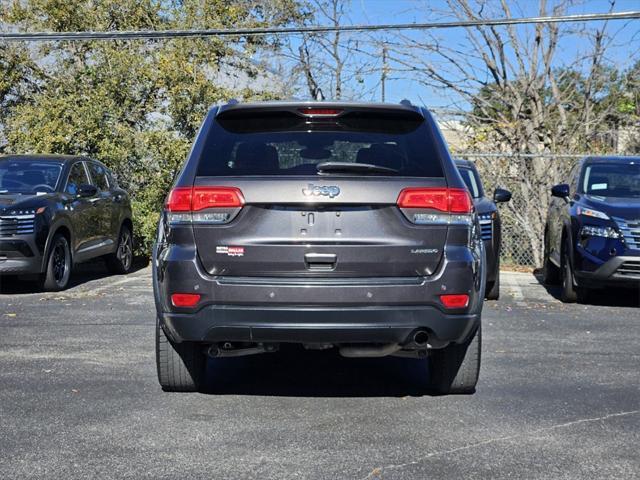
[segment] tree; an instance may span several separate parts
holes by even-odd
[[[301,39],[295,38],[288,40],[288,59],[293,61],[293,76],[301,79],[298,91],[305,91],[310,98],[320,100],[325,98],[336,100],[355,97],[361,98],[363,94],[363,77],[373,70],[373,57],[370,52],[363,50],[371,47],[371,43],[339,31],[324,34],[316,33],[302,35]],[[317,24],[339,27],[347,22],[347,12],[350,0],[311,0],[309,4],[310,10],[300,17],[299,24],[304,26],[310,21]]]
[[[507,206],[507,215],[526,236],[535,264],[541,265],[543,231],[549,201],[548,188],[559,181],[568,164],[545,156],[554,152],[575,153],[610,151],[616,123],[616,110],[614,102],[607,101],[618,84],[617,70],[607,59],[606,53],[612,41],[605,22],[594,29],[579,25],[537,24],[533,27],[503,26],[479,26],[467,28],[460,32],[466,47],[439,37],[437,33],[428,33],[423,37],[403,34],[391,47],[390,53],[397,68],[426,87],[438,89],[463,113],[465,123],[473,134],[469,142],[472,150],[513,153],[508,160],[479,162],[479,167],[496,181],[505,184],[514,191],[514,201]],[[522,11],[531,3],[519,2],[472,0],[447,0],[449,14],[462,21],[512,16],[512,8]],[[564,14],[572,1],[560,1],[549,7],[546,0],[538,0],[538,16]],[[559,51],[566,41],[580,41],[583,48],[574,58],[560,62]],[[518,154],[541,154],[531,158]],[[611,0],[610,9],[616,4]]]
[[[0,118],[5,118],[10,109],[24,101],[24,100],[37,91],[40,78],[40,71],[30,58],[28,50],[22,46],[13,44],[0,44]]]
[[[0,83],[0,106],[7,113],[1,120],[7,143],[1,148],[6,152],[66,153],[91,155],[114,169],[120,181],[132,194],[139,246],[148,253],[162,202],[182,163],[204,114],[212,104],[234,98],[270,98],[279,94],[268,83],[255,81],[266,72],[251,59],[257,51],[279,48],[273,41],[260,37],[238,37],[231,39],[210,38],[202,39],[60,42],[39,44],[38,48],[15,47],[0,50],[0,68],[4,74]],[[244,27],[283,25],[297,19],[300,8],[296,0],[276,0],[267,4],[259,1],[239,0],[235,2],[186,0],[171,2],[148,0],[117,0],[52,2],[48,0],[29,0],[13,3],[4,9],[2,21],[21,29],[57,31],[153,30],[164,29]],[[234,76],[244,78],[242,84],[234,82]]]
[[[626,134],[622,141],[626,140],[625,148],[630,153],[640,154],[640,60],[625,72],[621,86],[615,97],[615,105],[618,116],[618,121],[622,129]]]

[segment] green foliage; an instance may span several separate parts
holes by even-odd
[[[39,44],[36,49],[13,44],[0,46],[0,153],[61,153],[90,155],[102,161],[115,171],[121,185],[131,193],[134,212],[134,226],[139,255],[149,253],[162,203],[182,164],[199,126],[210,105],[231,98],[273,98],[278,96],[278,90],[264,90],[268,83],[253,81],[265,73],[250,58],[257,50],[277,48],[262,37],[228,39],[210,38],[204,39],[62,42]],[[279,0],[267,3],[249,0],[229,2],[225,0],[168,2],[157,0],[30,0],[14,2],[1,8],[0,20],[21,29],[50,31],[215,28],[246,26],[284,25],[300,18],[303,7],[295,0]],[[247,80],[236,86],[232,81],[219,81],[230,73]]]
[[[190,147],[191,141],[185,138],[179,137],[174,133],[163,131],[151,131],[144,133],[140,139],[140,144],[144,146],[140,161],[131,170],[132,175],[129,182],[129,191],[134,192],[132,204],[134,215],[137,221],[137,244],[142,252],[149,252],[155,234],[160,208],[181,167]]]
[[[525,136],[517,133],[528,123],[536,126],[537,139],[549,149],[556,151],[610,152],[615,137],[622,130],[636,127],[640,118],[640,61],[633,66],[625,71],[611,66],[598,68],[588,74],[565,68],[554,71],[558,93],[554,96],[549,82],[541,82],[539,95],[531,95],[529,79],[516,79],[507,83],[507,89],[492,83],[483,86],[471,100],[472,109],[469,118],[475,132],[474,142],[480,149],[483,144],[490,144],[490,138],[500,131],[503,138],[511,138],[510,150],[521,151],[521,139]],[[560,109],[564,110],[565,118],[560,119]],[[558,128],[562,122],[564,128]],[[515,104],[520,108],[514,109]]]
[[[10,109],[14,107],[19,101],[32,93],[36,87],[35,81],[39,76],[36,68],[29,56],[28,50],[22,46],[13,44],[0,44],[0,118],[5,117]]]

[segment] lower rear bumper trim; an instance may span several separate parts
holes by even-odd
[[[275,308],[210,305],[193,314],[163,313],[161,318],[165,331],[175,341],[194,341],[208,343],[224,341],[304,343],[405,343],[417,329],[427,330],[433,346],[443,346],[451,342],[463,342],[480,322],[480,314],[446,314],[434,307],[424,306],[413,307],[313,308]]]

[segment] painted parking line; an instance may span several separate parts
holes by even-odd
[[[101,293],[105,291],[110,290],[128,283],[134,282],[140,280],[140,277],[132,276],[128,276],[130,277],[123,278],[114,282],[110,282],[82,292],[88,295],[93,295]]]
[[[509,296],[520,305],[524,306],[528,302],[533,301],[547,303],[554,303],[559,301],[554,296],[550,294],[545,286],[541,284],[537,277],[531,273],[500,271],[501,279],[504,293]]]
[[[106,276],[84,282],[74,286],[64,291],[58,292],[41,292],[25,293],[26,296],[36,295],[42,298],[46,298],[51,297],[63,299],[70,298],[83,298],[107,295],[112,292],[119,291],[124,288],[128,289],[138,288],[148,290],[151,288],[151,269],[148,267],[125,276]]]
[[[519,274],[516,272],[506,272],[502,271],[500,272],[502,284],[506,287],[506,293],[512,297],[516,301],[520,301],[524,300],[524,295],[521,287],[518,281]]]

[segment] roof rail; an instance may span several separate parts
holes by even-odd
[[[400,104],[406,106],[412,106],[412,105],[411,101],[407,99],[404,99],[400,101]]]
[[[230,98],[227,102],[228,105],[235,105],[240,103],[237,99],[233,98],[231,100]]]

